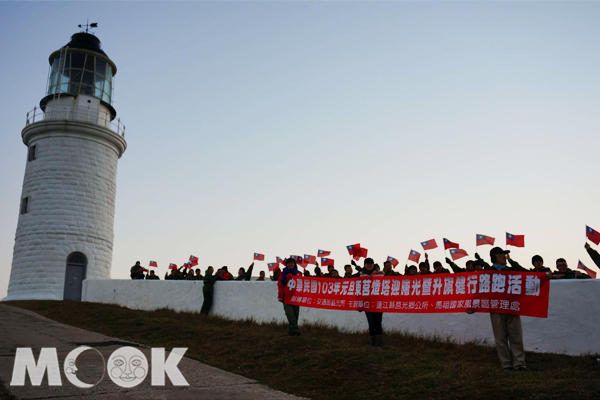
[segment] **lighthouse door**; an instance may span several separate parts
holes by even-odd
[[[80,301],[82,296],[82,282],[86,276],[87,259],[83,253],[73,253],[68,256],[66,270],[64,292],[63,300],[71,300]]]

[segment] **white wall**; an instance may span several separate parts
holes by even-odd
[[[563,353],[573,355],[589,353],[600,353],[600,280],[581,280],[577,281],[551,281],[548,319],[522,317],[525,347],[529,351]],[[202,287],[204,282],[184,281],[85,280],[84,284],[83,301],[116,304],[133,309],[148,310],[167,308],[179,311],[199,312],[203,302]],[[494,342],[488,314],[468,315],[464,313],[434,314],[416,314],[386,313],[383,318],[384,330],[404,331],[426,337],[435,336],[455,342],[475,341],[492,346]],[[277,300],[277,288],[275,282],[216,282],[212,313],[233,320],[251,318],[258,322],[286,322],[282,306]],[[346,332],[367,331],[367,323],[365,315],[359,312],[301,308],[300,323],[321,323],[337,327]]]

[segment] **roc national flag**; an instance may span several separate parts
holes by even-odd
[[[149,270],[143,267],[142,268],[142,272],[147,272],[145,273],[149,272]]]
[[[263,254],[255,253],[254,252],[254,256],[253,260],[264,261],[264,259],[265,259]]]
[[[198,264],[198,257],[191,255],[190,255],[189,259],[191,266],[197,266]]]
[[[285,264],[284,260],[279,257],[276,257],[276,263],[280,264],[284,266],[285,266]]]
[[[278,263],[268,263],[268,268],[271,272],[275,271],[279,269]]]
[[[443,238],[444,248],[446,250],[450,248],[458,248],[460,247],[458,243],[451,242],[451,241],[445,238]]]
[[[157,262],[155,261],[150,261],[149,266],[152,267],[157,267]]]
[[[514,235],[507,232],[506,235],[506,244],[509,245],[516,247],[524,247],[524,235]]]
[[[360,243],[358,243],[356,244],[347,246],[347,251],[348,249],[349,254],[353,256],[355,252],[356,249],[360,249]]]
[[[592,242],[597,245],[600,243],[600,233],[588,226],[586,226],[586,235],[588,239]]]
[[[495,241],[495,238],[480,234],[476,234],[476,246],[489,245],[494,245]]]
[[[183,265],[188,269],[191,269],[193,267],[192,262],[188,262]]]
[[[331,253],[330,251],[320,250],[319,248],[317,256],[320,257],[326,257],[330,255]]]
[[[463,257],[468,256],[467,252],[465,250],[452,248],[452,249],[449,250],[451,256],[453,260],[457,260]]]
[[[304,257],[304,261],[307,265],[310,264],[316,264],[316,257],[314,256],[305,254]]]
[[[169,269],[172,270],[177,270],[177,265],[173,263],[170,263],[169,265]]]
[[[410,250],[409,256],[408,259],[410,261],[412,261],[418,264],[420,256],[420,255],[421,254],[414,250]]]
[[[580,260],[578,263],[577,269],[584,270],[591,278],[595,279],[596,277],[596,272],[587,268]]]
[[[396,259],[390,256],[388,256],[386,260],[386,261],[391,263],[394,269],[399,263],[400,262]]]
[[[321,265],[324,266],[334,266],[334,259],[328,258],[321,258]]]
[[[437,248],[437,244],[434,238],[430,240],[423,242],[421,242],[421,244],[424,250],[428,250]]]

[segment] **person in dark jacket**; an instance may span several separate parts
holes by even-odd
[[[201,314],[208,315],[212,306],[213,300],[214,289],[214,285],[218,278],[218,276],[213,274],[214,270],[212,266],[209,266],[206,272],[204,277],[203,294],[204,299],[203,304],[201,310]]]
[[[450,273],[450,270],[443,268],[442,262],[436,261],[433,264],[434,272],[432,273],[437,274],[446,273]]]
[[[519,315],[500,314],[496,313],[490,313],[490,315],[497,353],[503,369],[526,370],[521,320]],[[487,270],[516,271],[516,268],[507,266],[508,254],[510,251],[495,247],[490,252],[490,256],[492,264]]]
[[[257,278],[257,281],[265,281],[265,275],[266,277],[265,271],[260,271],[259,274],[259,278]]]
[[[382,348],[382,319],[383,313],[379,312],[369,312],[365,311],[369,327],[370,343],[371,346],[376,347],[380,349]],[[381,276],[384,274],[381,272],[376,270],[375,267],[374,262],[372,258],[366,258],[364,262],[364,267],[361,271],[361,277]]]
[[[217,280],[232,280],[234,279],[232,274],[228,272],[227,266],[223,266],[222,268],[217,271]]]
[[[600,268],[600,255],[596,250],[592,249],[589,243],[585,243],[584,247],[596,265]]]
[[[467,261],[464,268],[459,267],[458,265],[453,262],[450,258],[446,257],[445,260],[447,264],[451,267],[454,273],[474,272],[473,261],[471,260]]]
[[[132,280],[144,279],[145,278],[143,270],[143,267],[141,267],[140,261],[137,261],[133,267],[131,267],[130,272],[130,276]]]
[[[300,330],[298,325],[299,313],[299,306],[287,304],[285,302],[285,288],[290,277],[291,276],[301,275],[298,270],[296,260],[292,258],[288,258],[285,262],[286,266],[281,273],[278,282],[278,301],[282,302],[285,314],[287,318],[289,326],[288,335],[291,336],[300,336]]]
[[[146,275],[145,279],[148,280],[160,280],[159,276],[156,275],[154,270],[150,270],[148,274]]]
[[[541,272],[552,273],[552,271],[548,268],[544,266],[544,262],[542,257],[538,255],[536,255],[532,257],[532,262],[533,268],[529,271],[536,272]]]
[[[591,279],[590,276],[580,271],[575,271],[570,269],[565,259],[561,258],[556,260],[556,267],[558,271],[555,271],[552,275],[552,279]]]
[[[383,270],[384,276],[401,276],[401,273],[397,272],[396,273],[393,269],[392,263],[389,261],[385,261]]]
[[[254,265],[254,261],[249,267],[247,272],[243,267],[239,269],[237,278],[234,279],[237,281],[250,281]]]
[[[279,268],[274,271],[273,270],[273,275],[270,277],[271,281],[275,281],[278,282],[280,277],[281,271]]]

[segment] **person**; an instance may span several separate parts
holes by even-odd
[[[332,273],[335,268],[334,266],[330,265],[326,268],[328,268],[328,272],[321,277],[330,278],[332,277]],[[316,268],[319,268],[318,263],[317,264]]]
[[[209,266],[206,272],[204,277],[203,294],[204,299],[203,304],[201,308],[201,314],[208,315],[212,306],[213,300],[214,289],[214,285],[218,278],[217,274],[213,275],[214,269],[212,266]]]
[[[402,275],[398,272],[393,271],[393,267],[391,263],[391,262],[386,260],[384,263],[384,268],[383,270],[384,276],[400,276]]]
[[[173,269],[171,270],[170,275],[168,271],[167,272],[165,276],[165,280],[182,280],[183,278],[183,276],[180,270],[183,267],[180,267],[180,269]]]
[[[377,348],[382,349],[382,320],[383,312],[371,312],[365,311],[369,327],[370,345]],[[375,270],[374,262],[372,258],[366,258],[364,262],[364,267],[361,271],[361,277],[382,276],[383,273]]]
[[[333,269],[330,273],[330,278],[341,279],[341,277],[336,269]]]
[[[548,268],[543,266],[544,262],[542,257],[538,255],[534,255],[532,258],[532,262],[533,268],[529,271],[536,272],[541,272],[552,273],[552,271]]]
[[[265,273],[264,271],[260,271],[259,274],[259,279],[258,277],[257,281],[265,281]]]
[[[351,260],[351,265],[353,265],[354,266],[356,271],[357,271],[357,275],[356,273],[355,276],[360,276],[360,274],[362,270],[362,269],[359,265],[358,266],[354,260]]]
[[[243,267],[239,269],[237,278],[234,279],[237,281],[250,281],[254,265],[254,261],[249,267],[247,273],[246,271]]]
[[[482,266],[484,265],[480,262],[481,261],[476,259],[476,260],[473,261],[473,270],[476,271],[482,271],[484,267]]]
[[[281,275],[281,271],[278,267],[278,269],[274,271],[272,276],[270,277],[271,281],[279,281],[280,273]]]
[[[156,275],[154,270],[150,270],[148,274],[146,275],[145,279],[148,280],[160,280],[159,276]]]
[[[475,263],[471,260],[468,260],[465,265],[465,268],[461,268],[450,259],[450,258],[446,257],[445,260],[447,264],[451,267],[454,273],[456,273],[473,272],[474,270],[473,263]]]
[[[196,280],[195,276],[194,271],[190,269],[189,271],[186,271],[186,274],[184,280],[189,280],[187,281]]]
[[[195,271],[195,280],[199,280],[201,281],[203,280],[203,276],[202,276],[200,268],[197,268]]]
[[[218,280],[233,280],[233,276],[228,271],[227,266],[223,266],[222,268],[217,271],[217,274]]]
[[[594,262],[599,268],[600,266],[600,255],[596,250],[592,249],[589,243],[585,243],[584,247]]]
[[[282,302],[284,311],[288,321],[289,326],[288,335],[291,336],[300,336],[300,330],[298,325],[299,313],[299,306],[287,304],[285,302],[285,288],[290,277],[290,276],[295,276],[300,274],[297,268],[296,260],[292,258],[288,258],[285,262],[286,266],[281,273],[278,282],[278,301]]]
[[[442,263],[438,261],[435,261],[433,264],[434,270],[433,274],[449,273],[451,272],[448,269],[444,268],[443,267]]]
[[[576,271],[569,269],[566,260],[562,258],[556,259],[556,267],[558,271],[552,272],[552,279],[591,279],[590,276],[580,271]]]
[[[523,336],[520,316],[506,314],[490,313],[490,315],[497,353],[503,370],[516,370],[523,371],[526,369],[525,360],[525,353],[523,343]],[[516,271],[516,268],[507,266],[507,262],[509,250],[504,250],[499,247],[494,247],[490,252],[490,256],[492,264],[490,270]]]
[[[134,266],[131,267],[130,272],[130,276],[132,280],[144,279],[143,267],[141,267],[140,261],[137,261]]]
[[[511,259],[510,255],[507,254],[506,257],[507,257],[507,261],[510,266],[513,270],[518,271],[528,272],[528,270],[520,265],[517,261]],[[488,270],[492,269],[491,265],[489,264],[480,257],[478,253],[475,253],[475,257],[478,262],[482,265],[483,269],[484,270]]]
[[[410,265],[412,266],[405,265],[405,276],[419,275],[418,274],[417,267],[414,265]]]
[[[307,269],[305,269],[303,275],[306,277],[310,277],[311,275],[310,271]]]
[[[352,265],[349,264],[344,266],[345,274],[344,273],[344,278],[351,278],[360,276],[360,272],[354,273],[353,274]]]
[[[418,274],[421,275],[431,274],[430,267],[428,262],[423,262],[419,263],[419,270]]]

